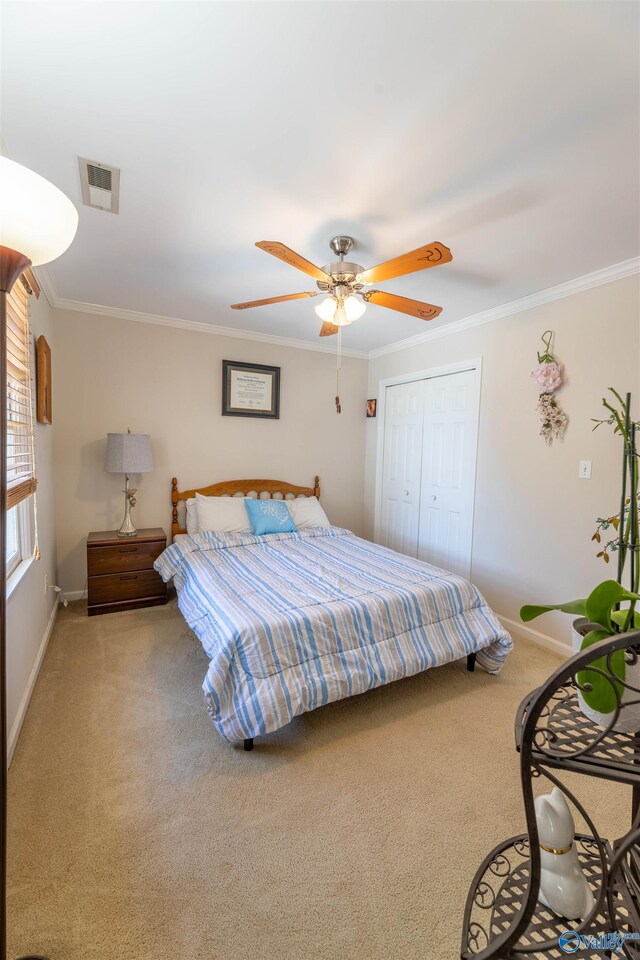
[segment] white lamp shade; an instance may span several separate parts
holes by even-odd
[[[69,247],[75,235],[78,223],[78,212],[69,198],[51,183],[27,168],[0,155],[0,245],[18,252],[29,259],[33,265],[44,264],[57,258]]]
[[[331,297],[328,297],[315,307],[315,311],[318,317],[325,322],[332,323],[337,304],[335,298]]]
[[[360,318],[364,313],[366,309],[366,304],[361,301],[354,296],[351,295],[346,298],[344,302],[345,311],[349,322],[352,322]]]
[[[154,469],[153,459],[149,435],[144,435],[128,433],[124,434],[108,433],[107,438],[107,453],[104,470],[108,472],[127,474],[150,472]]]
[[[344,305],[344,301],[338,301],[332,322],[336,325],[340,327],[348,325],[350,321],[347,316]]]

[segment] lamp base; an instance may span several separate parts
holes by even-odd
[[[137,531],[131,519],[131,506],[135,504],[135,496],[136,491],[129,488],[129,476],[125,475],[125,511],[123,521],[121,526],[116,535],[123,538],[136,536]]]

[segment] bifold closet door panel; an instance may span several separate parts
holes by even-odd
[[[469,578],[471,553],[472,519],[476,465],[477,399],[476,371],[467,371],[425,380],[418,546],[418,558]]]
[[[383,544],[402,553],[415,557],[418,553],[418,546],[425,381],[416,381],[387,387],[385,397],[384,445],[380,537]]]

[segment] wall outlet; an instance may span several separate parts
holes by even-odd
[[[592,461],[588,460],[581,460],[579,466],[579,478],[584,479],[591,479],[591,475]]]

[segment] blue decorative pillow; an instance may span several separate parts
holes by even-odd
[[[285,502],[278,500],[245,498],[245,504],[253,533],[259,535],[288,532],[297,532],[297,528],[293,520],[290,512]]]

